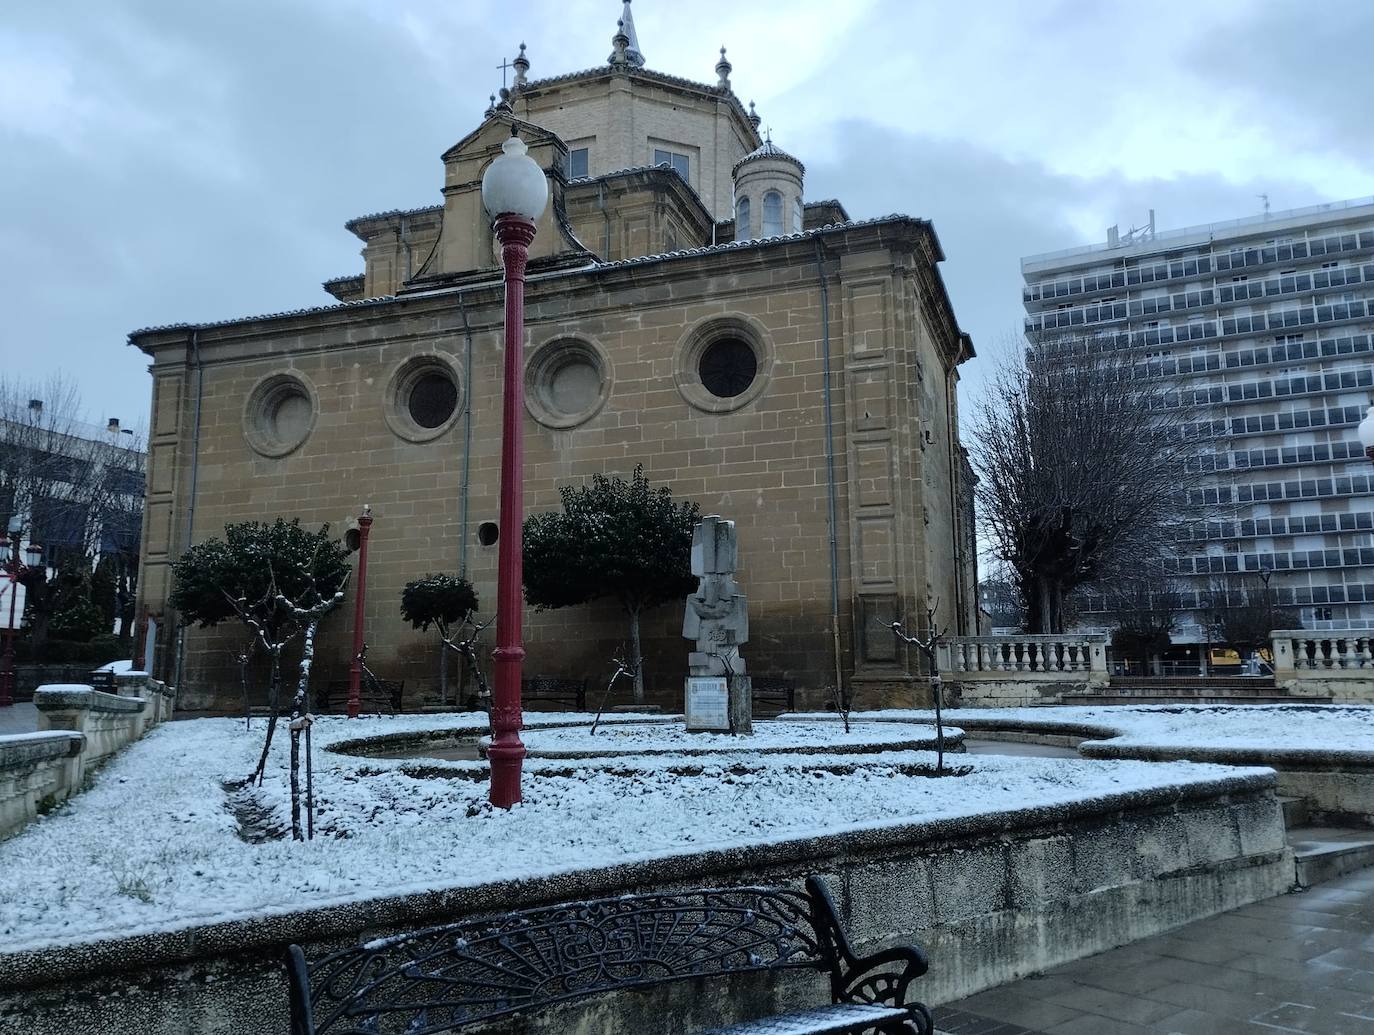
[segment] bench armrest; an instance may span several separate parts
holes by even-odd
[[[925,1005],[914,1000],[907,1001],[910,984],[928,971],[929,963],[926,953],[917,946],[907,945],[888,948],[867,956],[854,959],[839,974],[833,990],[836,1002],[864,1003],[904,1008],[910,1012],[908,1031],[924,1035],[932,1035],[934,1030],[933,1018]]]
[[[310,989],[309,969],[301,948],[293,943],[289,947],[284,961],[287,973],[290,1016],[290,1035],[315,1035]]]

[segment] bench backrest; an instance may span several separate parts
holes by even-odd
[[[836,929],[829,897],[777,888],[744,887],[613,898],[535,909],[437,927],[365,943],[307,964],[298,946],[291,946],[289,961],[293,1035],[341,1035],[346,1032],[396,1031],[416,1035],[445,1032],[526,1009],[629,987],[691,977],[794,968],[834,969]]]

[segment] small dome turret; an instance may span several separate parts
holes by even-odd
[[[732,169],[736,215],[735,240],[772,237],[801,232],[803,226],[804,200],[804,166],[799,160],[773,143],[770,136],[762,145],[739,160]]]

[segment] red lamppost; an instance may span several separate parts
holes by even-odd
[[[505,282],[505,342],[498,564],[497,645],[493,653],[495,676],[491,718],[493,737],[488,753],[491,769],[489,797],[494,805],[507,808],[521,800],[520,781],[525,749],[518,733],[522,725],[521,679],[524,650],[522,643],[523,396],[524,279],[529,246],[536,233],[536,222],[547,204],[548,188],[544,171],[527,154],[526,145],[516,137],[513,123],[511,137],[503,144],[503,154],[493,161],[482,178],[483,205],[494,221],[494,231],[501,248]]]
[[[368,543],[372,521],[370,505],[365,505],[358,519],[357,540],[358,560],[355,595],[355,623],[353,643],[353,658],[350,670],[349,693],[347,707],[347,718],[357,719],[360,713],[361,655],[363,647]]]
[[[1365,417],[1357,428],[1358,437],[1365,450],[1367,457],[1374,463],[1374,404],[1371,404]]]

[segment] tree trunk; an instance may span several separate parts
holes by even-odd
[[[634,667],[634,675],[633,698],[635,705],[642,706],[645,702],[644,685],[640,628],[640,608],[636,606],[628,608],[630,616],[631,646],[631,663]]]
[[[269,689],[269,717],[264,746],[256,769],[250,777],[250,782],[255,779],[261,785],[278,717],[280,678],[280,644],[273,650]]]
[[[441,704],[448,705],[448,649],[441,639],[440,650],[439,677],[441,697]]]

